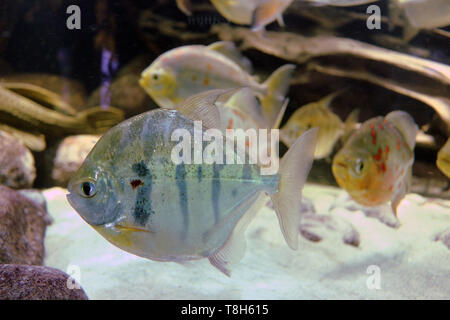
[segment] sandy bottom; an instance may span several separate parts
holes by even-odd
[[[390,228],[377,219],[366,217],[362,211],[350,211],[338,205],[330,211],[331,206],[345,196],[345,192],[335,188],[312,185],[306,185],[304,195],[312,200],[317,213],[334,215],[349,221],[360,234],[360,247],[345,245],[342,240],[331,235],[320,242],[311,242],[300,236],[299,251],[291,251],[284,241],[274,212],[265,206],[247,229],[247,251],[242,261],[234,267],[232,277],[228,278],[210,265],[206,259],[193,262],[186,266],[175,263],[163,263],[140,258],[116,248],[104,239],[79,217],[65,199],[66,190],[55,188],[45,191],[49,212],[55,221],[47,230],[45,245],[46,249],[45,264],[67,272],[79,281],[90,299],[434,299],[450,299],[450,250],[441,242],[435,241],[435,237],[450,226],[450,201],[433,201],[414,194],[408,195],[399,206],[398,215],[401,225],[398,229]]]

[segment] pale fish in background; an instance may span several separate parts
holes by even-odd
[[[250,25],[252,26],[253,30],[262,30],[267,25],[277,20],[280,26],[284,26],[282,14],[293,1],[294,0],[210,0],[220,14],[229,21],[237,24]]]
[[[316,102],[310,103],[296,110],[284,126],[280,129],[280,137],[282,142],[289,146],[291,146],[299,136],[308,130],[315,127],[319,128],[318,136],[318,140],[315,152],[315,158],[320,159],[328,157],[331,153],[338,140],[345,135],[346,130],[351,130],[355,128],[359,110],[355,110],[350,114],[345,123],[329,108],[332,100],[343,91],[337,91],[327,96]]]
[[[167,108],[172,108],[185,99],[195,94],[213,89],[223,89],[243,87],[249,87],[259,99],[264,110],[264,116],[268,123],[272,123],[281,110],[290,83],[290,79],[295,66],[290,64],[282,66],[278,69],[263,83],[258,83],[242,66],[248,64],[248,60],[243,59],[241,55],[232,42],[218,42],[209,46],[197,45],[182,46],[171,50],[161,55],[148,67],[141,74],[140,84],[160,107]]]
[[[392,22],[401,22],[404,26],[404,39],[407,41],[411,40],[421,29],[431,29],[449,26],[450,24],[450,0],[391,0],[389,3],[389,15]]]
[[[339,186],[346,190],[355,201],[367,207],[375,207],[391,201],[391,207],[396,215],[397,207],[408,191],[410,186],[414,159],[414,149],[418,128],[413,119],[408,113],[401,111],[394,111],[383,117],[375,117],[364,122],[360,128],[352,134],[346,144],[336,155],[333,160],[332,169],[333,174]]]
[[[448,177],[450,178],[450,137],[445,144],[440,150],[438,153],[437,158],[436,164],[439,169]]]
[[[301,199],[301,192],[312,163],[316,137],[316,129],[308,131],[291,147],[281,161],[278,173],[273,175],[262,175],[258,166],[250,164],[207,164],[173,163],[171,153],[180,140],[172,141],[171,137],[175,129],[186,129],[192,137],[204,134],[205,130],[194,127],[194,120],[201,120],[205,128],[216,128],[220,126],[219,111],[215,104],[226,90],[215,90],[210,94],[202,93],[187,100],[176,110],[156,109],[128,119],[105,133],[90,153],[81,167],[72,178],[68,187],[69,193],[67,197],[70,203],[89,224],[111,243],[124,250],[152,260],[180,262],[208,257],[211,264],[226,274],[231,275],[231,265],[239,261],[245,253],[245,229],[259,209],[266,201],[265,192],[271,196],[285,240],[292,249],[297,249]],[[226,143],[225,138],[221,136],[209,143]],[[191,149],[193,155],[196,141],[192,141]],[[230,148],[236,160],[236,149]]]

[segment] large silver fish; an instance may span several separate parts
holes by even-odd
[[[69,193],[67,197],[70,203],[89,224],[111,243],[128,252],[157,261],[181,261],[206,258],[216,267],[227,275],[231,274],[231,265],[241,259],[245,250],[244,231],[254,215],[266,201],[265,194],[269,194],[273,201],[283,234],[289,246],[293,249],[298,248],[298,232],[301,192],[312,163],[317,133],[316,129],[312,129],[299,138],[281,160],[278,174],[262,175],[259,165],[251,164],[188,163],[182,162],[177,164],[172,161],[172,152],[179,142],[170,139],[176,129],[185,129],[193,138],[198,134],[206,134],[205,127],[216,128],[220,125],[219,110],[215,104],[226,91],[215,90],[208,93],[203,93],[190,98],[175,110],[159,109],[147,112],[125,121],[105,133],[90,153],[81,167],[71,180],[68,187]],[[194,120],[202,120],[204,127],[200,131],[194,125]],[[209,143],[218,144],[225,140],[223,135]],[[190,151],[195,154],[195,140]],[[237,158],[237,150],[232,148],[233,156]],[[204,142],[199,145],[205,150]]]

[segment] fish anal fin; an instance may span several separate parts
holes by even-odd
[[[240,219],[231,233],[224,245],[212,255],[208,258],[210,263],[226,275],[230,277],[231,275],[231,270],[232,266],[240,261],[244,256],[246,248],[245,232],[249,224],[253,219],[259,210],[263,207],[267,200],[267,197],[264,192],[259,192],[251,197],[249,200],[245,201],[245,205],[250,206]]]

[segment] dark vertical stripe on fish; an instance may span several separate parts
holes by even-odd
[[[220,172],[223,168],[223,165],[217,165],[215,162],[213,165],[213,169],[212,190],[212,202],[214,215],[215,223],[216,225],[219,221],[219,202],[221,186],[220,176]]]
[[[179,202],[183,217],[183,224],[184,228],[181,234],[181,238],[182,240],[186,239],[188,227],[189,219],[187,191],[186,182],[186,174],[185,165],[186,164],[182,163],[176,166],[176,183],[178,188],[179,194]]]
[[[198,165],[197,170],[197,176],[199,184],[201,182],[203,177],[202,166],[200,165]]]
[[[151,215],[154,214],[151,203],[152,181],[152,176],[148,168],[142,160],[140,163],[136,163],[132,166],[132,170],[144,181],[142,186],[138,189],[138,193],[136,198],[133,215],[135,220],[139,225],[144,226],[146,225]]]

